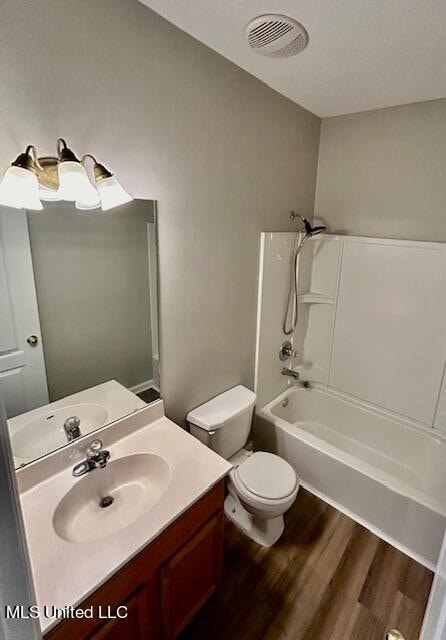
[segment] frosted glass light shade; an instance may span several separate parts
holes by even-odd
[[[132,196],[127,192],[123,188],[117,179],[113,176],[111,176],[98,182],[97,186],[102,202],[102,210],[106,211],[118,206],[125,204],[133,200]]]
[[[87,200],[86,199],[82,200],[76,200],[75,205],[77,209],[82,210],[93,210],[99,208],[101,205],[101,199],[96,189],[94,189],[94,197]]]
[[[58,195],[61,200],[70,201],[90,201],[94,199],[96,191],[89,180],[84,168],[79,162],[71,161],[60,162],[58,169],[59,185]]]
[[[57,189],[52,189],[42,186],[44,185],[39,184],[39,198],[44,201],[53,202],[60,201],[60,198],[59,193]]]
[[[3,180],[0,185],[0,204],[15,208],[22,208],[32,210],[42,210],[43,206],[39,198],[39,190],[37,177],[32,171],[16,166],[11,166],[6,170]]]

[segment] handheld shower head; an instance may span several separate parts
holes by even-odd
[[[303,222],[306,234],[310,235],[312,229],[310,224],[306,217],[299,213],[294,212],[296,211],[291,211],[290,214],[290,219],[292,220],[296,220],[294,219],[298,218]]]
[[[306,236],[309,237],[323,233],[327,231],[327,226],[320,226],[312,227],[308,220],[302,214],[291,211],[290,215],[290,219],[294,221],[297,217],[303,222],[305,230]]]
[[[291,210],[290,215],[291,220],[298,218],[302,221],[305,230],[305,234],[300,240],[300,234],[296,233],[292,263],[292,270],[289,287],[287,304],[283,322],[283,331],[285,335],[291,335],[297,326],[298,312],[297,270],[298,257],[305,243],[309,238],[327,231],[327,226],[318,226],[312,227],[308,220],[301,214]]]

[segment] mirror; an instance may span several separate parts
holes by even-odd
[[[145,406],[159,397],[156,213],[156,205],[153,201],[136,200],[108,212],[80,211],[70,202],[46,203],[43,211],[0,209],[0,381],[6,408],[12,448],[16,467],[22,466]]]

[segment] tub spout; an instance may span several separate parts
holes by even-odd
[[[282,375],[286,376],[292,379],[293,383],[294,384],[300,386],[304,388],[311,388],[311,384],[310,381],[306,380],[302,380],[301,381],[299,372],[287,368],[283,368],[281,374],[282,372]]]
[[[297,381],[300,377],[300,375],[298,372],[288,368],[283,368],[282,371],[282,375],[292,378]]]

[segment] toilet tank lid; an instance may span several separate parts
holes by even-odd
[[[208,431],[217,429],[229,421],[235,419],[245,412],[253,407],[256,401],[256,394],[242,385],[238,385],[219,395],[189,412],[187,416],[187,421]]]

